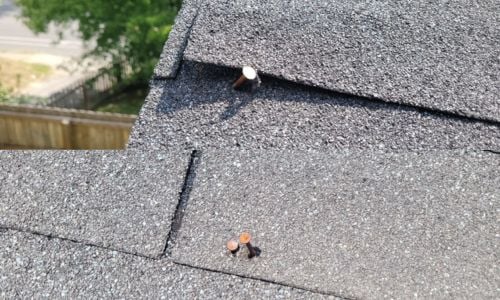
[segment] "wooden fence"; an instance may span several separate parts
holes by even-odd
[[[7,149],[123,149],[127,144],[130,131],[135,121],[135,116],[55,108],[28,106],[0,105],[0,148]]]

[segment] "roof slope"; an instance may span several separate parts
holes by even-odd
[[[498,54],[499,35],[492,29],[499,24],[494,8],[499,4],[493,1],[486,1],[473,8],[462,2],[387,1],[346,3],[342,1],[289,2],[252,0],[244,1],[187,1],[156,70],[151,92],[133,131],[129,146],[133,148],[153,149],[184,148],[304,148],[327,149],[333,148],[431,149],[471,149],[500,151],[499,69]],[[240,67],[246,63],[259,68],[263,83],[256,93],[232,91],[231,84],[238,76],[238,72],[224,67]]]
[[[158,149],[331,149],[343,148],[401,150],[432,149],[453,149],[500,150],[500,126],[486,122],[404,106],[369,100],[361,97],[349,96],[265,77],[260,88],[254,94],[232,90],[231,82],[239,76],[237,71],[200,63],[184,62],[176,78],[168,81],[159,80],[152,83],[150,94],[134,128],[128,146],[145,150]]]
[[[390,102],[402,103],[484,119],[500,121],[500,37],[498,33],[500,2],[493,0],[475,2],[465,1],[430,1],[426,0],[410,1],[389,0],[381,1],[300,1],[259,0],[239,1],[216,0],[205,2],[192,29],[185,55],[185,59],[236,67],[247,64],[255,67],[264,73],[285,79],[346,93],[381,99]]]
[[[1,299],[38,298],[66,299],[71,298],[104,299],[126,298],[143,299],[191,299],[195,298],[214,299],[222,299],[226,298],[241,299],[250,297],[263,298],[276,297],[294,299],[332,299],[322,295],[257,280],[246,279],[235,276],[206,271],[174,264],[169,259],[154,260],[58,239],[52,239],[32,234],[0,229],[0,295]]]
[[[117,151],[23,152],[0,152],[0,228],[12,228],[85,243],[150,257],[157,257],[163,254],[173,215],[175,211],[189,161],[189,154],[180,152],[169,154],[159,152],[133,151],[121,152]]]
[[[497,222],[500,195],[500,156],[489,153],[462,153],[454,151],[437,151],[393,154],[364,151],[336,152],[294,151],[206,151],[203,156],[180,233],[172,254],[174,260],[191,265],[265,279],[289,285],[355,299],[405,298],[410,296],[423,299],[448,297],[495,298],[500,277],[496,248]],[[247,229],[254,234],[253,245],[262,249],[261,256],[254,261],[248,261],[245,249],[235,258],[222,255],[219,250],[229,236],[235,235]],[[204,237],[204,247],[191,247],[192,243],[198,237]]]
[[[267,298],[380,297],[498,298],[500,272],[496,255],[496,238],[500,156],[482,150],[500,151],[500,123],[498,119],[497,50],[492,48],[499,36],[488,30],[497,25],[496,4],[488,0],[469,10],[462,1],[375,1],[357,1],[356,5],[333,1],[218,1],[186,0],[157,67],[148,98],[133,131],[127,152],[0,152],[0,298],[43,296],[81,298],[140,297],[205,298]],[[263,254],[249,262],[244,248],[234,257],[223,248],[226,240],[249,229]],[[251,64],[263,71],[262,86],[253,93],[233,90],[231,85],[239,75],[241,64]],[[473,29],[465,34],[451,30],[463,26]],[[476,151],[442,151],[456,148]]]

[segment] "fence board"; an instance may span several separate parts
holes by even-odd
[[[122,149],[126,146],[131,129],[135,121],[135,116],[53,108],[28,106],[0,105],[0,148],[61,149]]]

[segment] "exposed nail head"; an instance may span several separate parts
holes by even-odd
[[[251,239],[251,235],[248,232],[244,232],[240,234],[239,239],[241,244],[246,244],[250,243]]]
[[[258,77],[257,72],[253,67],[248,66],[244,66],[242,70],[242,74],[236,82],[234,82],[233,87],[235,89],[240,87],[248,81],[255,81],[257,78]]]
[[[253,68],[249,66],[244,66],[242,71],[243,75],[248,80],[252,80],[256,79],[257,75],[257,71]]]
[[[239,245],[237,241],[233,239],[227,241],[226,246],[229,251],[234,254],[235,253],[239,250]]]
[[[247,232],[242,232],[239,237],[240,243],[246,245],[247,249],[248,247],[249,253],[248,258],[252,258],[259,255],[260,253],[260,248],[258,252],[257,253],[257,248],[253,247],[251,243],[251,235]]]

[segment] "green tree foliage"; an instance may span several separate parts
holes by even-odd
[[[10,91],[9,91],[0,84],[0,103],[6,103],[10,98]]]
[[[35,32],[46,32],[51,24],[66,26],[76,21],[79,25],[79,31],[84,41],[96,41],[97,46],[85,56],[110,57],[114,63],[125,62],[132,68],[136,81],[147,82],[158,59],[173,24],[178,10],[181,4],[181,0],[15,0],[22,10],[22,16],[26,24]]]
[[[46,99],[39,98],[35,98],[30,96],[22,95],[17,95],[12,92],[12,90],[5,87],[0,83],[0,104],[9,104],[13,105],[18,104],[45,104],[44,101]]]

